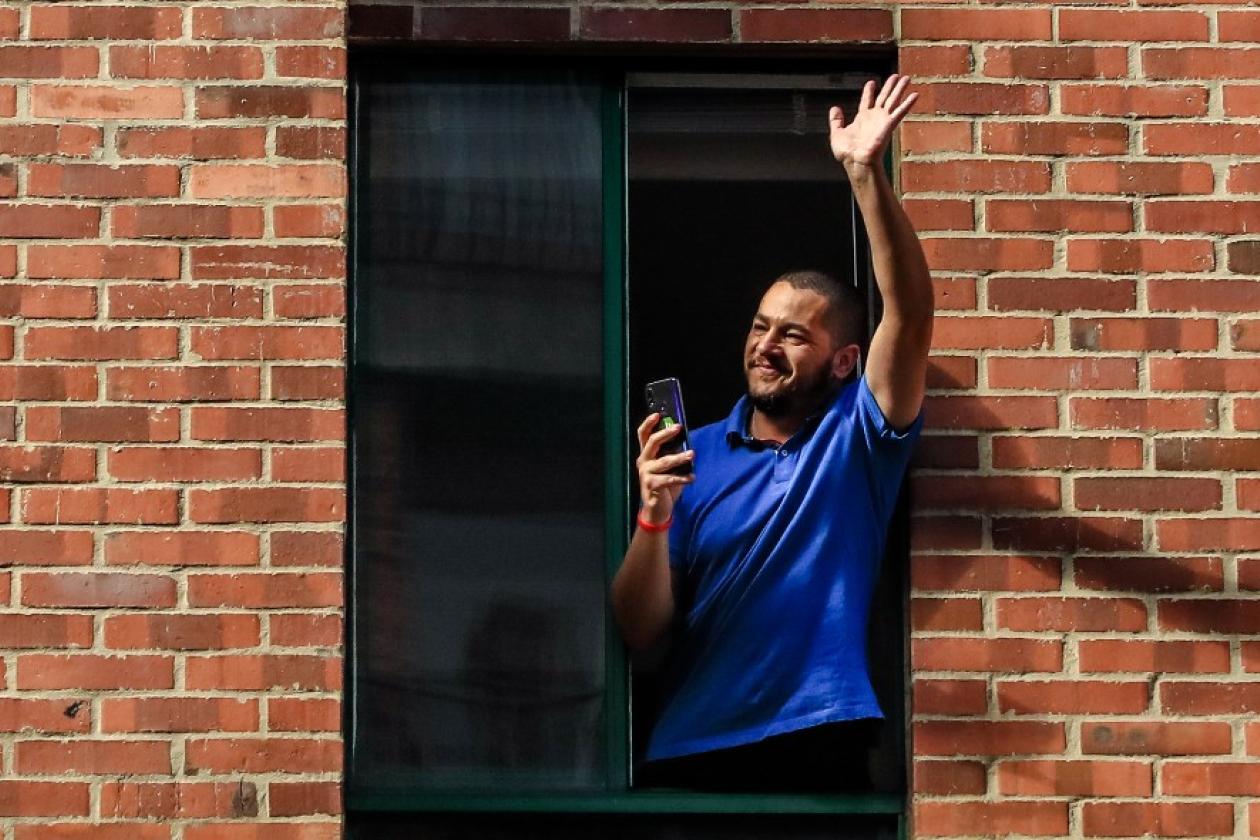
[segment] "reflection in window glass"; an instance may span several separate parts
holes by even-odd
[[[355,589],[354,779],[377,788],[408,785],[495,790],[598,787],[604,780],[605,573],[604,568],[600,87],[573,74],[427,73],[400,81],[396,69],[386,79],[365,75],[359,82],[357,254],[352,375]]]

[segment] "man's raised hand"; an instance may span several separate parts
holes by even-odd
[[[692,475],[681,476],[668,473],[670,469],[693,460],[695,451],[689,450],[675,455],[659,456],[659,450],[662,443],[680,433],[682,425],[674,425],[655,432],[651,431],[660,419],[658,412],[648,415],[636,431],[641,450],[636,462],[640,486],[640,495],[647,520],[659,525],[669,520],[674,503],[684,486],[694,480]]]
[[[910,80],[906,75],[893,74],[885,81],[881,90],[876,95],[876,82],[872,79],[864,85],[857,115],[846,125],[842,108],[832,106],[829,113],[830,145],[834,157],[848,168],[852,166],[866,167],[879,165],[892,132],[917,99],[918,93],[904,94]]]

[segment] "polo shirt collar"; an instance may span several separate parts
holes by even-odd
[[[724,422],[724,437],[731,447],[742,444],[755,451],[759,451],[766,448],[779,448],[780,444],[769,442],[753,437],[748,431],[752,409],[752,405],[748,395],[744,394],[737,402]],[[839,385],[817,411],[806,418],[801,428],[789,439],[788,444],[803,434],[808,435],[844,389],[844,385]]]

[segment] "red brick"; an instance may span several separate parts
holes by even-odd
[[[920,591],[939,590],[953,592],[976,591],[1055,591],[1061,586],[1060,561],[1056,558],[992,555],[917,555],[911,558],[911,587]]]
[[[174,685],[173,661],[172,657],[135,655],[129,656],[102,656],[83,653],[67,654],[40,654],[30,653],[17,656],[17,688],[21,690],[54,689],[106,690],[111,689],[172,689]],[[68,765],[61,768],[62,772],[70,771],[72,767]],[[21,768],[21,754],[19,750],[19,771]]]
[[[998,469],[1089,469],[1093,468],[1138,469],[1142,464],[1142,439],[1134,437],[1116,437],[1100,438],[1080,436],[1065,437],[995,436],[991,443],[993,466]]]
[[[28,247],[27,276],[34,279],[47,278],[118,279],[178,279],[180,271],[180,250],[174,247],[129,245],[32,245]]]
[[[1255,359],[1182,358],[1150,359],[1151,385],[1157,390],[1194,391],[1260,391],[1260,368]]]
[[[187,743],[185,765],[186,772],[207,771],[213,773],[326,773],[340,771],[342,747],[339,739],[285,738],[271,737],[267,738],[190,738]]]
[[[207,408],[192,408],[191,417],[191,437],[196,440],[233,441],[313,441],[342,440],[345,436],[345,415],[342,409],[324,409],[288,407],[262,408]]]
[[[187,658],[186,685],[189,690],[218,690],[263,691],[282,688],[289,692],[308,691],[333,691],[341,687],[341,659],[335,656],[299,655],[219,655]]]
[[[194,108],[199,120],[223,120],[240,117],[310,117],[316,120],[340,120],[345,117],[345,96],[339,87],[297,87],[290,84],[272,84],[272,86],[257,86],[201,87],[197,89]],[[195,188],[192,195],[201,195]]]
[[[974,202],[970,200],[932,199],[907,199],[902,202],[903,208],[917,231],[940,230],[960,230],[969,231],[974,228]]]
[[[86,817],[90,814],[89,784],[81,782],[46,782],[19,780],[2,780],[0,784],[0,817],[47,817],[70,816]]]
[[[101,701],[101,732],[245,732],[257,730],[259,723],[258,701],[235,698],[207,698],[180,697],[176,698],[106,698]]]
[[[1075,507],[1079,510],[1120,510],[1153,511],[1165,510],[1198,511],[1221,509],[1222,489],[1220,480],[1215,478],[1179,478],[1123,477],[1119,478],[1077,478],[1074,482]]]
[[[1233,402],[1234,414],[1234,425],[1237,430],[1244,431],[1260,431],[1260,400],[1252,399],[1235,398]]]
[[[316,78],[340,80],[346,78],[346,50],[341,47],[302,46],[300,47],[277,47],[276,52],[276,75],[282,77]]]
[[[1094,639],[1078,641],[1079,667],[1082,672],[1179,673],[1227,673],[1231,667],[1228,642],[1152,641],[1148,640]]]
[[[106,392],[108,399],[119,401],[182,402],[207,401],[256,400],[260,397],[261,368],[251,366],[203,366],[186,364],[167,367],[146,366],[111,367],[106,370]]]
[[[124,447],[109,450],[108,470],[113,478],[123,481],[172,481],[187,482],[244,480],[260,477],[262,468],[262,450],[238,448],[229,449],[182,447]]]
[[[1155,200],[1145,204],[1146,230],[1154,232],[1202,232],[1240,234],[1255,230],[1260,223],[1260,201],[1218,201]]]
[[[982,762],[968,761],[915,761],[913,768],[913,790],[916,795],[950,795],[983,794],[987,786],[985,766]]]
[[[1089,836],[1139,836],[1147,834],[1182,837],[1189,836],[1225,835],[1233,833],[1233,805],[1228,803],[1142,802],[1127,803],[1084,803],[1082,813],[1084,833]]]
[[[316,126],[281,126],[276,129],[276,157],[307,160],[326,159],[341,161],[346,159],[346,129],[342,127]],[[277,226],[277,235],[282,235],[279,231]],[[276,211],[282,209],[277,205]]]
[[[1047,114],[1049,109],[1049,92],[1044,84],[1006,84],[975,82],[951,82],[923,83],[916,86],[919,97],[914,107],[918,114],[973,115],[1006,114],[1010,115]]]
[[[228,488],[212,490],[193,490],[187,493],[190,521],[201,523],[269,522],[339,522],[345,519],[345,494],[343,489],[304,488],[300,487],[259,487],[255,488]]]
[[[32,327],[27,329],[25,337],[25,352],[28,359],[100,360],[142,359],[172,359],[178,356],[178,329],[173,327],[90,327],[86,326],[64,327]]]
[[[989,836],[1020,835],[1049,836],[1065,834],[1068,830],[1068,806],[1066,802],[1011,801],[934,802],[929,800],[916,803],[914,810],[914,823],[917,834],[924,836],[955,836],[968,834]]]
[[[177,409],[154,409],[106,406],[90,407],[32,407],[26,410],[26,425],[27,439],[31,441],[58,441],[62,442],[85,441],[103,442],[116,441],[174,441],[179,437],[179,413]]]
[[[1142,549],[1142,522],[1137,519],[1088,516],[1062,516],[1029,518],[1009,517],[994,517],[991,527],[994,547],[1000,550],[1059,551],[1091,550],[1096,551],[1133,551]]]
[[[339,782],[285,782],[273,781],[268,785],[270,809],[270,815],[274,817],[301,816],[316,814],[341,814],[341,787]]]
[[[31,732],[48,733],[86,733],[90,731],[92,722],[90,707],[64,699],[0,698],[0,732],[19,733]]]
[[[1227,754],[1231,751],[1231,735],[1228,723],[1138,722],[1085,722],[1081,724],[1081,750],[1083,754],[1168,755]]]
[[[913,686],[913,706],[915,715],[972,715],[983,714],[987,707],[987,687],[984,679],[915,679]]]
[[[25,363],[20,365],[0,366],[0,399],[9,400],[50,401],[80,401],[97,399],[97,378],[95,369],[89,366],[43,365]]]
[[[1142,429],[1165,431],[1214,429],[1217,425],[1217,405],[1215,399],[1199,398],[1165,399],[1149,398],[1071,398],[1070,403],[1073,429],[1117,429],[1127,431]]]
[[[278,326],[270,327],[235,326],[231,327],[193,327],[191,333],[192,352],[207,360],[235,359],[268,360],[326,359],[342,361],[344,333],[341,327],[309,326]]]
[[[581,38],[593,40],[679,42],[727,41],[732,37],[731,13],[724,9],[586,8],[581,8],[579,12],[579,32]],[[421,20],[422,34],[427,20],[427,12],[423,12]]]
[[[1073,350],[1104,351],[1216,350],[1218,342],[1218,323],[1213,319],[1143,317],[1139,318],[1072,318],[1070,324],[1070,341]]]
[[[108,523],[147,524],[176,524],[179,520],[177,491],[161,489],[71,488],[48,488],[40,487],[26,490],[23,495],[20,510],[22,521],[34,524],[104,524]]]
[[[0,143],[9,155],[18,156],[61,155],[68,157],[84,157],[101,148],[102,132],[99,127],[73,124],[62,125],[40,124],[13,124],[0,127]],[[84,47],[75,50],[89,50],[96,54],[95,48]]]
[[[967,550],[981,548],[981,520],[973,516],[915,516],[912,521],[911,534],[911,552],[942,550]]]
[[[284,366],[274,365],[271,369],[271,398],[275,400],[291,401],[302,400],[341,400],[345,393],[345,368],[341,366]]]
[[[1224,113],[1226,117],[1251,117],[1260,116],[1260,86],[1252,85],[1223,85],[1223,97]]]
[[[1128,117],[1173,117],[1202,116],[1207,114],[1208,97],[1206,88],[1191,85],[1171,86],[1081,84],[1064,84],[1061,90],[1061,110],[1066,115],[1115,116]],[[1166,138],[1161,126],[1146,126],[1143,130],[1147,137],[1152,128],[1161,129],[1157,133]]]
[[[344,12],[341,8],[319,7],[250,7],[192,8],[192,38],[199,40],[259,40],[266,41],[333,40],[340,39],[344,33]]]
[[[908,40],[1048,40],[1052,38],[1051,9],[927,9],[907,8],[902,11],[900,38]]]
[[[989,429],[1007,431],[1014,429],[1052,428],[1058,425],[1056,399],[1052,397],[1012,396],[982,397],[968,396],[933,396],[924,400],[928,427],[954,429]]]
[[[1260,682],[1230,684],[1189,682],[1165,682],[1160,685],[1161,711],[1173,715],[1230,715],[1253,714],[1260,710]]]
[[[120,781],[101,783],[100,808],[102,817],[111,818],[183,819],[252,817],[258,814],[257,792],[254,782],[141,782]]]
[[[172,126],[157,128],[120,128],[115,136],[120,157],[159,157],[202,160],[225,159],[261,158],[265,156],[266,127]],[[113,208],[115,213],[122,208]]]
[[[1143,75],[1154,80],[1209,79],[1232,78],[1254,79],[1260,73],[1260,50],[1233,48],[1207,47],[1188,47],[1166,48],[1144,47],[1141,52]]]
[[[28,165],[28,194],[34,196],[108,198],[144,198],[178,196],[180,189],[180,175],[177,167],[165,165],[130,165],[114,167],[96,164],[47,164],[33,163]]]
[[[218,615],[200,614],[107,615],[104,620],[104,640],[106,647],[113,649],[206,650],[256,647],[260,641],[260,621],[257,615],[233,614]]]
[[[1082,589],[1149,592],[1219,591],[1223,588],[1223,571],[1220,559],[1213,557],[1172,557],[1150,556],[1146,557],[1078,557],[1075,561],[1075,577],[1077,585]],[[1110,479],[1095,479],[1102,482]]]
[[[96,207],[84,207],[68,205],[45,205],[30,203],[0,203],[0,236],[19,238],[74,238],[93,237],[98,234],[100,223],[100,209]],[[10,277],[12,272],[5,272]],[[36,277],[28,272],[29,277]]]
[[[272,731],[335,732],[341,730],[341,707],[338,701],[331,699],[303,698],[271,696],[267,698],[269,727]]]
[[[316,647],[336,647],[342,643],[344,634],[341,617],[337,615],[302,613],[281,613],[270,616],[271,641],[274,646],[303,648]]]
[[[1093,797],[1107,796],[1148,797],[1153,793],[1153,776],[1151,763],[1124,761],[1016,761],[1001,761],[997,768],[998,788],[1003,796],[1070,796]]]
[[[307,205],[282,205],[272,208],[274,228],[276,237],[325,238],[341,238],[346,227],[345,212],[341,206],[329,204],[309,204]],[[276,297],[292,295],[290,290],[277,287],[272,291]],[[337,286],[327,291],[343,295],[345,290]],[[283,317],[294,317],[289,314]]]
[[[1049,319],[1038,318],[1000,317],[937,316],[933,324],[932,344],[934,349],[1041,349],[1053,345],[1053,322]]]
[[[901,46],[898,51],[899,72],[918,78],[937,76],[949,77],[970,75],[973,69],[970,46],[958,45],[954,46]],[[903,129],[903,149],[907,148],[905,141],[906,134]],[[963,150],[970,149],[969,143]],[[969,129],[966,138],[970,139]]]
[[[271,467],[271,479],[283,482],[344,482],[346,474],[346,453],[344,449],[332,447],[275,447],[272,452]]]
[[[288,164],[283,166],[229,163],[202,163],[191,166],[187,192],[191,197],[207,199],[232,198],[296,198],[339,197],[345,194],[345,169],[342,165],[319,163]],[[192,248],[194,277],[218,277],[233,279],[247,276],[276,277],[299,279],[306,277],[338,277],[344,275],[344,254],[341,249],[328,246],[273,246],[253,245],[217,246]],[[264,269],[261,275],[244,274],[248,269]],[[317,261],[331,266],[317,268]],[[236,273],[228,273],[228,266],[233,266]]]
[[[339,840],[344,836],[340,822],[262,822],[253,824],[237,821],[230,823],[215,823],[191,824],[185,829],[184,840]]]
[[[1120,78],[1127,75],[1127,49],[1122,47],[1028,46],[1007,47],[988,47],[984,51],[984,75],[991,77],[1011,77],[1027,79],[1067,79]]]
[[[93,774],[98,775],[142,774],[167,774],[171,773],[170,742],[165,740],[97,740],[80,739],[71,741],[18,741],[15,748],[15,766],[19,774],[31,775]]]
[[[1050,170],[1048,164],[1041,162],[1023,161],[954,160],[950,161],[907,161],[901,165],[901,186],[907,192],[955,192],[978,193],[1011,192],[1046,192],[1050,186]]]
[[[1177,630],[1189,632],[1224,634],[1260,634],[1260,602],[1243,598],[1231,599],[1217,597],[1210,600],[1184,599],[1161,600],[1158,605],[1158,625],[1161,630]]]
[[[93,481],[96,477],[96,458],[94,449],[83,447],[29,446],[0,446],[0,480],[18,483],[40,482],[45,483]]]
[[[464,7],[426,7],[415,12],[419,17],[419,26],[413,26],[411,37],[437,41],[514,41],[537,42],[562,41],[568,39],[570,30],[570,10],[555,8],[486,8]],[[689,41],[688,33],[695,31],[688,28],[678,33],[677,38]]]
[[[739,12],[739,40],[746,42],[840,42],[891,41],[893,37],[893,24],[891,12],[886,9],[746,9]]]
[[[1061,503],[1058,478],[1031,476],[961,476],[957,477],[936,475],[913,478],[913,497],[921,510],[940,509],[1058,509]]]
[[[1136,285],[1134,281],[1105,278],[1088,278],[992,277],[987,282],[988,302],[990,309],[997,311],[1044,310],[1059,312],[1086,310],[1124,311],[1136,307]]]
[[[1015,638],[974,638],[940,637],[936,638],[916,638],[912,640],[912,661],[915,672],[930,671],[965,671],[1007,673],[1050,672],[1058,671],[1062,666],[1062,642]]]
[[[1208,16],[1200,11],[1161,10],[1109,10],[1060,8],[1059,13],[1059,39],[1067,41],[1083,40],[1090,41],[1100,40],[1099,33],[1124,33],[1124,39],[1139,43],[1154,41],[1209,41]]]
[[[8,78],[55,78],[72,79],[95,78],[99,73],[99,52],[91,47],[54,47],[23,45],[0,47],[0,76]]]
[[[1181,121],[1174,124],[1154,124],[1143,127],[1144,150],[1148,155],[1245,155],[1260,142],[1260,126],[1225,122],[1202,122],[1189,124]]]
[[[192,566],[257,566],[259,557],[259,539],[257,535],[243,532],[167,531],[113,532],[105,537],[105,561],[111,565]]]
[[[1226,183],[1226,190],[1231,193],[1245,193],[1252,194],[1260,192],[1260,166],[1252,164],[1230,165]]]
[[[262,280],[314,280],[318,278],[345,277],[345,250],[339,246],[201,246],[192,248],[192,271],[194,280],[242,280],[247,277]]]
[[[177,120],[184,115],[184,88],[176,86],[148,86],[124,88],[115,84],[72,86],[68,84],[33,84],[30,89],[30,114],[39,117],[62,117],[71,120]],[[83,6],[85,12],[89,6]]]
[[[131,239],[147,237],[162,238],[211,238],[250,239],[262,237],[264,228],[264,210],[260,207],[208,205],[197,204],[166,204],[119,205],[111,209],[111,229],[115,237]]]
[[[1176,163],[1120,161],[1085,161],[1066,163],[1067,188],[1069,192],[1140,195],[1181,195],[1211,193],[1213,189],[1214,177],[1210,164],[1191,162]]]
[[[1231,550],[1235,551],[1260,550],[1260,520],[1253,518],[1243,518],[1167,519],[1156,523],[1159,546],[1162,550],[1171,551]]]
[[[1039,390],[1126,390],[1137,388],[1137,364],[1135,359],[1088,357],[991,357],[988,361],[988,383],[991,388],[1027,389],[1031,386]]]
[[[85,530],[5,530],[4,539],[0,541],[0,565],[86,565],[92,562],[92,532]]]
[[[999,709],[1005,713],[1045,715],[1108,714],[1139,714],[1147,710],[1150,703],[1150,689],[1147,682],[1118,682],[1081,680],[1017,681],[1008,680],[996,682],[996,687]]]
[[[970,152],[973,148],[972,133],[972,123],[968,121],[919,120],[913,113],[899,127],[902,152],[909,155],[948,151]],[[962,50],[969,56],[971,50],[963,46]],[[914,48],[903,47],[902,54]],[[951,47],[934,49],[959,49]]]
[[[1148,623],[1146,606],[1139,600],[1130,598],[1078,598],[1025,597],[1021,598],[1000,598],[996,600],[997,623],[1000,628],[1028,632],[1035,631],[1090,632],[1113,631],[1139,631],[1147,629]]]
[[[990,200],[985,203],[986,230],[997,232],[1054,232],[1061,231],[1084,232],[1127,232],[1133,229],[1133,208],[1127,201],[1022,200]]]
[[[17,826],[15,840],[171,840],[170,828],[160,824],[119,822],[101,823],[77,823],[48,823]]]
[[[913,598],[911,602],[910,628],[914,632],[939,632],[959,630],[979,631],[983,629],[984,622],[982,601],[976,598],[945,599],[941,598]]]
[[[1062,723],[1008,720],[998,721],[917,721],[914,725],[914,742],[916,746],[916,756],[949,755],[1059,754],[1066,748],[1065,730]]]
[[[26,572],[22,579],[22,604],[26,606],[94,608],[126,607],[145,608],[173,607],[176,603],[175,579],[163,574],[137,574],[110,572],[61,572]]]
[[[1232,324],[1229,329],[1231,346],[1233,350],[1252,352],[1260,351],[1260,320],[1253,319],[1251,320],[1241,320]]]
[[[97,313],[96,290],[90,287],[66,285],[45,284],[35,287],[19,284],[0,285],[0,315],[21,317],[29,319],[42,318],[67,319],[76,318],[94,318]]]
[[[1218,12],[1218,37],[1221,42],[1249,42],[1260,41],[1260,15],[1255,11],[1222,11]]]
[[[284,572],[267,572],[254,574],[189,574],[188,579],[188,603],[194,607],[239,607],[259,609],[279,609],[309,607],[337,607],[342,605],[342,575],[337,572],[292,573]]]
[[[989,239],[971,238],[948,239],[930,238],[923,242],[923,249],[933,270],[955,270],[970,271],[993,270],[1020,271],[1050,268],[1054,260],[1052,241],[1040,239],[1004,238]]]
[[[1161,768],[1161,790],[1166,794],[1177,796],[1260,796],[1260,764],[1235,762],[1164,762]]]
[[[1067,263],[1069,271],[1095,271],[1107,273],[1119,273],[1189,271],[1207,271],[1214,267],[1212,242],[1205,240],[1097,239],[1070,239],[1067,244]]]
[[[72,6],[56,4],[37,4],[30,7],[29,37],[33,39],[72,40],[102,39],[121,40],[168,40],[178,38],[182,35],[183,9],[176,7],[108,7]]]
[[[78,615],[59,613],[35,613],[28,612],[20,614],[0,614],[0,645],[6,648],[24,649],[31,648],[73,648],[91,646],[93,637],[93,624],[91,615]]]
[[[299,531],[275,531],[271,537],[271,554],[270,561],[272,566],[340,566],[343,562],[343,540],[340,532],[320,531],[303,532]]]
[[[926,376],[927,389],[943,389],[970,390],[975,388],[977,381],[977,366],[975,357],[965,356],[936,356],[929,358]],[[921,454],[924,445],[920,444],[916,449],[915,455]]]
[[[110,76],[115,78],[172,79],[239,79],[246,80],[261,79],[264,74],[263,50],[254,46],[167,46],[152,45],[148,46],[110,46]]]
[[[1219,312],[1255,312],[1260,305],[1260,283],[1248,280],[1149,280],[1147,284],[1147,303],[1150,309],[1168,312],[1192,312],[1196,311]]]

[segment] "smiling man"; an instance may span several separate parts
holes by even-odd
[[[879,91],[868,81],[852,123],[835,107],[829,116],[832,155],[844,166],[868,231],[875,276],[885,306],[861,375],[856,377],[864,319],[861,302],[851,288],[818,271],[792,272],[772,282],[759,304],[743,351],[748,390],[725,421],[693,431],[691,452],[661,457],[659,450],[678,428],[652,432],[659,418],[650,414],[638,429],[641,452],[637,462],[642,503],[635,534],[612,586],[613,607],[628,646],[642,650],[669,636],[662,712],[650,738],[639,780],[647,783],[716,789],[795,790],[861,788],[867,784],[864,746],[882,715],[869,680],[866,658],[867,619],[893,505],[919,430],[933,311],[930,277],[920,244],[888,181],[881,162],[889,137],[918,95],[906,93],[908,77],[893,75]],[[695,470],[687,477],[668,470],[690,459]]]

